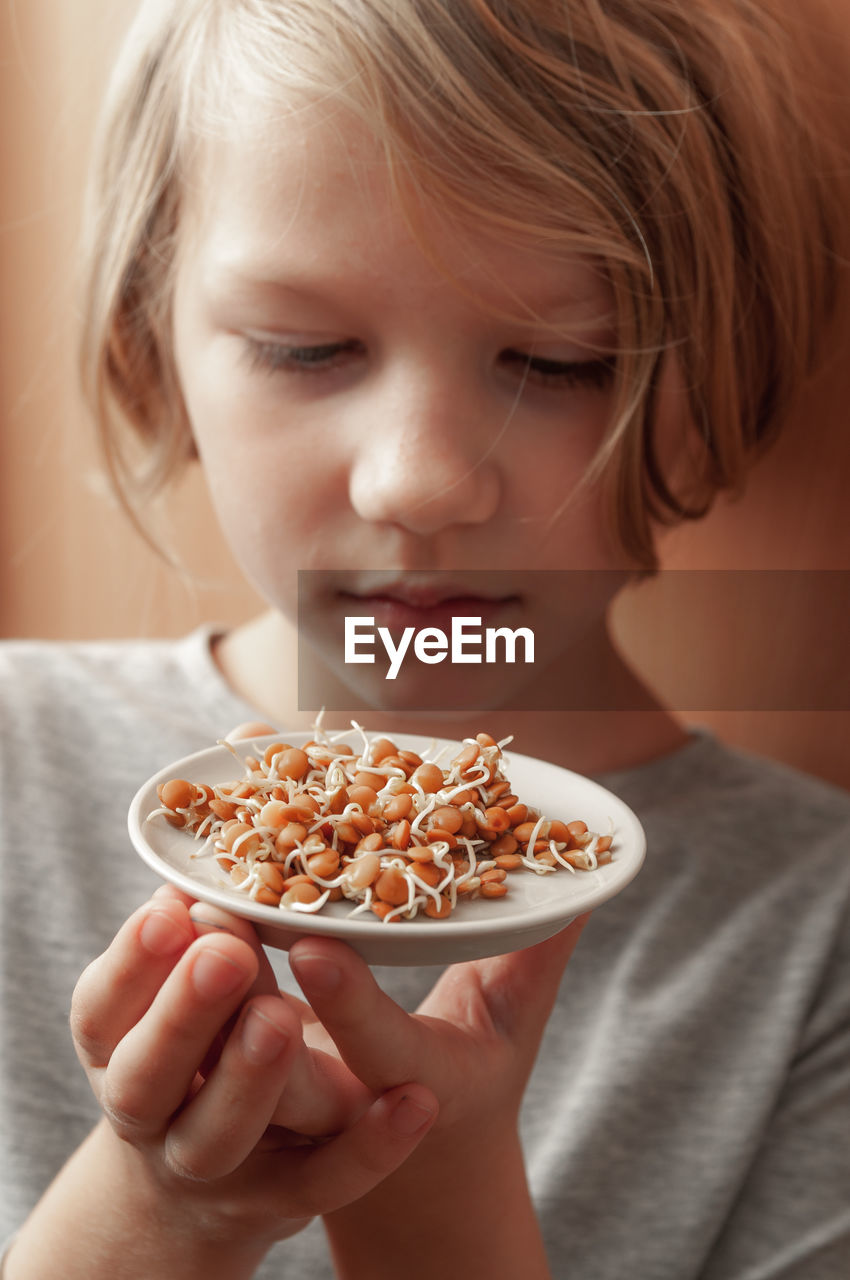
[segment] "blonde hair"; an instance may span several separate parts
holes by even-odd
[[[300,91],[337,100],[367,122],[385,150],[399,198],[415,220],[416,202],[566,257],[578,252],[599,262],[614,290],[619,334],[614,411],[592,473],[606,483],[612,527],[630,563],[654,566],[653,524],[703,515],[718,490],[739,488],[750,463],[776,432],[789,399],[809,367],[831,299],[833,176],[799,92],[805,81],[792,39],[766,0],[272,0],[159,0],[144,5],[120,60],[105,110],[90,198],[83,373],[111,477],[131,511],[166,484],[193,451],[170,341],[171,286],[180,226],[181,196],[199,134],[227,123],[215,104],[232,102],[234,93],[270,94]],[[696,448],[686,482],[674,484],[660,462],[653,430],[661,369],[673,352],[685,389]]]

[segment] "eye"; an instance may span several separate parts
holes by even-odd
[[[609,389],[614,379],[616,364],[614,357],[597,357],[580,361],[563,361],[535,355],[509,348],[500,355],[501,364],[515,368],[525,381],[539,385],[564,388],[581,387],[602,390]]]
[[[362,354],[364,346],[356,340],[310,345],[289,345],[273,341],[245,337],[246,354],[250,367],[270,372],[282,371],[297,374],[313,374],[331,371],[346,362],[348,358]]]

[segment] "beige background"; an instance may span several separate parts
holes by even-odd
[[[172,529],[191,577],[175,575],[139,540],[103,490],[89,428],[77,398],[75,366],[75,243],[88,144],[99,94],[116,40],[135,6],[134,0],[9,0],[0,7],[0,576],[0,635],[70,638],[177,635],[205,619],[230,625],[252,614],[258,602],[240,580],[210,518],[197,476],[190,479],[171,505]],[[802,396],[790,431],[756,474],[745,501],[721,505],[703,525],[676,533],[665,548],[665,563],[673,567],[850,569],[850,521],[846,508],[850,474],[850,315],[846,302],[830,340],[825,371]],[[699,717],[727,738],[850,786],[850,712],[702,713]],[[623,642],[662,690],[690,640],[666,617],[650,586],[620,606],[617,626]],[[847,45],[817,35],[825,51],[823,85],[830,124],[850,136]],[[803,665],[844,660],[825,655],[825,639],[790,609],[779,630],[784,653]],[[731,627],[720,617],[703,639],[706,657],[722,666],[737,661]],[[749,640],[767,655],[777,647],[776,624],[760,630],[757,619]],[[850,6],[843,0],[829,9],[850,37]]]

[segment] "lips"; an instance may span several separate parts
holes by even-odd
[[[491,625],[499,616],[517,608],[520,602],[517,595],[490,596],[476,593],[461,585],[405,583],[378,588],[368,593],[340,592],[347,614],[374,617],[376,626],[385,626],[392,631],[412,626],[417,630],[430,627],[446,632],[450,629],[453,617],[471,617],[481,619],[482,625]]]

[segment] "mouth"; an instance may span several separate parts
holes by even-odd
[[[337,595],[348,614],[374,617],[376,625],[395,630],[412,626],[418,631],[424,628],[436,628],[445,632],[450,630],[453,619],[459,617],[479,618],[484,625],[492,624],[496,619],[515,613],[522,603],[519,594],[486,594],[462,583],[401,581],[357,592],[341,591]]]

